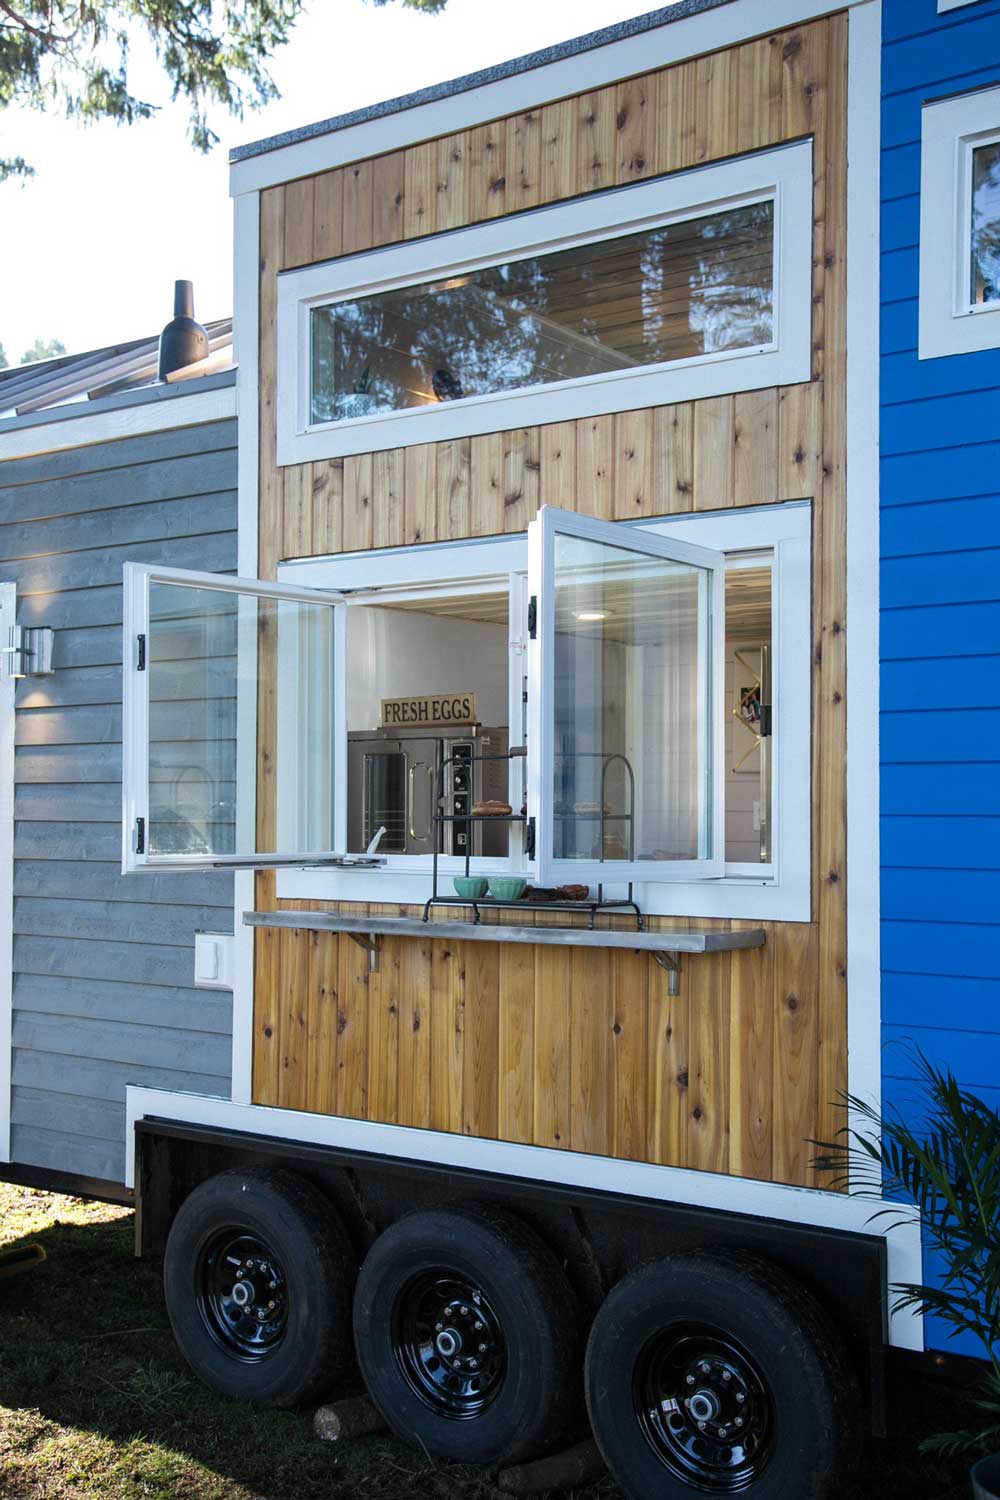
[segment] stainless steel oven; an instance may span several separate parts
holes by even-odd
[[[507,728],[465,728],[452,730],[409,730],[404,736],[393,730],[349,733],[348,742],[348,851],[364,852],[380,827],[387,829],[378,847],[381,854],[433,854],[434,845],[434,814],[439,772],[446,761],[443,812],[460,816],[481,799],[508,799],[508,763],[504,758],[480,764],[473,758],[480,755],[506,757],[508,749]],[[441,827],[440,853],[465,855],[467,838],[472,837],[472,855],[503,856],[507,851],[508,825],[444,823]]]

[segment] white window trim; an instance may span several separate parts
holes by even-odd
[[[806,141],[417,240],[284,273],[278,277],[277,342],[277,464],[286,465],[639,408],[806,381],[811,376],[812,141]],[[437,405],[315,425],[310,424],[310,317],[315,307],[431,280],[437,281],[509,260],[552,252],[773,197],[775,202],[774,339],[770,344],[475,397]]]
[[[1000,86],[925,105],[922,112],[921,216],[919,315],[919,358],[928,359],[1000,347],[1000,302],[974,307],[969,294],[972,215],[971,190],[973,150],[1000,138]]]
[[[790,502],[751,509],[682,515],[619,525],[640,526],[675,540],[733,554],[773,550],[773,697],[775,732],[772,742],[775,794],[773,805],[773,858],[770,868],[728,864],[723,879],[636,884],[636,898],[647,914],[756,920],[810,921],[811,917],[811,502]],[[292,561],[279,566],[281,581],[315,589],[405,587],[447,579],[465,579],[527,572],[527,548],[524,534],[510,538],[438,544]],[[382,870],[279,869],[276,895],[282,899],[422,904],[429,894],[430,858],[403,869],[391,859]]]
[[[977,2],[977,0],[938,0],[937,8],[939,15],[956,9],[962,8]]]

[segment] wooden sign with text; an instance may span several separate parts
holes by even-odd
[[[387,728],[408,727],[441,728],[477,724],[476,693],[450,693],[415,697],[383,699],[381,706],[382,725]]]

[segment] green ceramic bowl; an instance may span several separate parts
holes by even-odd
[[[527,886],[526,879],[514,877],[495,877],[489,881],[490,894],[495,899],[505,901],[518,901],[523,895]]]
[[[453,882],[456,893],[463,899],[480,899],[486,895],[488,884],[487,879],[480,877],[456,877]]]

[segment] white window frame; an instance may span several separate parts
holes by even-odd
[[[405,446],[806,381],[811,378],[813,144],[808,140],[417,240],[282,273],[278,279],[277,334],[277,464],[281,466]],[[444,279],[502,263],[626,235],[771,198],[774,202],[774,338],[767,344],[461,399],[441,404],[319,424],[311,423],[310,319],[315,308],[405,286]]]
[[[346,687],[343,626],[344,596],[336,592],[219,574],[127,562],[123,570],[123,764],[122,787],[122,873],[142,871],[265,868],[307,864],[342,858],[347,839],[343,821],[334,816],[334,850],[286,854],[157,854],[148,852],[149,808],[149,778],[150,584],[165,583],[274,600],[284,600],[327,606],[334,611],[332,679],[332,706],[335,723],[343,723],[346,711]],[[238,829],[253,829],[255,819],[257,702],[255,677],[248,693],[241,679],[237,691],[236,769]],[[135,833],[139,817],[145,820],[147,849],[138,852]],[[138,664],[138,637],[146,638],[146,660],[144,670]],[[297,672],[293,692],[298,692]]]
[[[770,560],[772,571],[773,738],[772,858],[769,866],[727,863],[722,878],[637,883],[636,898],[648,914],[757,920],[810,921],[811,917],[811,502],[803,501],[740,510],[679,515],[646,521],[615,523],[625,528],[640,527],[670,539],[726,554],[726,571]],[[290,561],[279,566],[281,581],[316,588],[352,588],[358,591],[432,587],[443,580],[470,581],[503,574],[524,575],[526,604],[527,539],[521,536],[427,545]],[[390,856],[381,870],[283,869],[277,873],[277,895],[283,899],[422,905],[429,892],[431,857]],[[527,664],[523,628],[511,632],[511,703]],[[492,868],[513,868],[511,860]]]
[[[538,601],[535,639],[529,644],[528,811],[536,817],[537,878],[543,887],[579,881],[587,884],[718,879],[724,874],[724,628],[725,554],[634,527],[624,530],[615,524],[544,505],[528,529],[528,590]],[[558,536],[569,536],[611,547],[618,546],[649,557],[703,568],[708,576],[708,607],[700,612],[697,669],[699,783],[708,794],[702,817],[701,841],[706,852],[693,858],[659,863],[649,860],[616,860],[610,863],[592,860],[556,858],[554,851],[555,819],[552,792],[555,774],[554,714],[555,702],[555,549]]]
[[[970,297],[973,152],[979,147],[1000,141],[1000,86],[924,105],[922,113],[922,135],[919,316],[919,358],[930,359],[1000,347],[1000,302],[974,305]]]

